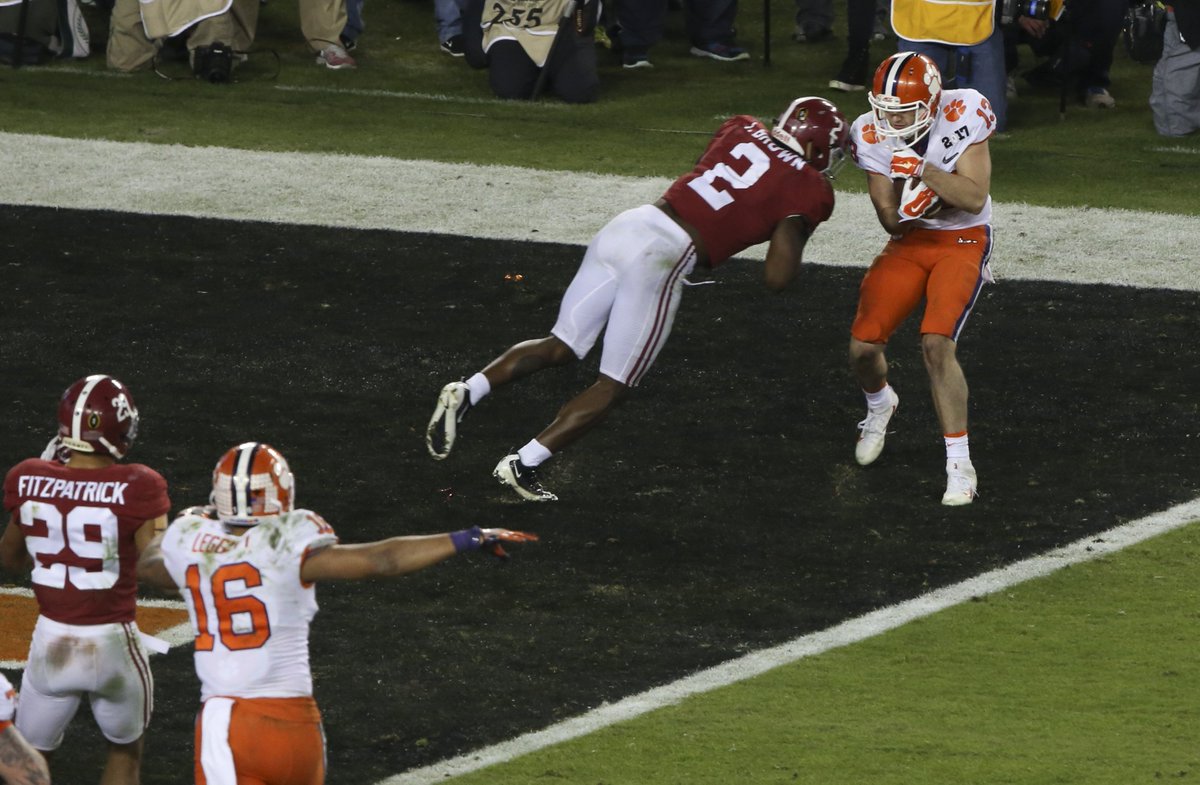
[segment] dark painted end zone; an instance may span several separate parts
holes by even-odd
[[[1194,293],[1004,281],[985,290],[959,345],[972,393],[972,445],[982,498],[968,509],[942,509],[943,456],[913,322],[894,338],[889,358],[901,405],[883,458],[865,471],[852,458],[863,402],[846,369],[846,343],[861,271],[808,265],[792,291],[777,297],[761,286],[755,262],[734,262],[714,275],[715,284],[686,290],[674,334],[645,382],[605,426],[547,465],[543,478],[563,501],[534,506],[505,495],[490,475],[496,460],[537,433],[566,399],[595,378],[595,357],[497,392],[469,416],[453,457],[439,464],[426,455],[421,437],[441,385],[477,370],[511,342],[547,334],[581,248],[414,234],[8,207],[0,220],[4,283],[1,444],[6,467],[40,450],[53,431],[56,396],[77,376],[103,370],[128,382],[142,411],[142,431],[130,458],[157,467],[169,480],[175,509],[206,501],[211,466],[226,448],[247,438],[268,441],[284,451],[297,475],[300,504],[323,513],[347,542],[481,525],[528,529],[543,536],[503,566],[472,555],[400,581],[322,586],[311,659],[329,740],[330,783],[363,783],[546,725],[687,673],[1082,537],[1196,496],[1200,451],[1193,369],[1178,354],[1200,331],[1200,298]],[[188,648],[153,659],[158,705],[146,748],[145,783],[176,783],[190,780],[192,719],[199,697]],[[95,780],[103,747],[85,708],[53,763],[62,781]]]

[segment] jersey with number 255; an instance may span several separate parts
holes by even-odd
[[[202,701],[214,696],[241,697],[303,697],[313,695],[308,655],[309,626],[318,609],[314,586],[300,579],[301,564],[309,552],[338,542],[333,528],[314,512],[301,509],[264,520],[240,534],[230,533],[220,521],[194,514],[184,514],[169,525],[162,542],[163,563],[185,597],[195,633],[195,666],[201,682]]]
[[[718,130],[692,171],[677,179],[663,196],[677,214],[700,233],[708,250],[710,266],[714,267],[751,246],[768,241],[779,222],[791,216],[804,216],[812,229],[830,217],[834,204],[834,192],[826,177],[796,153],[776,142],[762,123],[753,117],[742,115],[727,120]]]

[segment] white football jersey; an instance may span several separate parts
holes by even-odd
[[[11,684],[3,674],[0,674],[0,723],[11,722],[13,719],[15,711],[15,692]]]
[[[313,695],[308,649],[309,626],[318,608],[313,585],[301,582],[300,569],[307,552],[338,542],[334,531],[319,515],[307,510],[298,510],[273,518],[269,518],[237,535],[230,533],[220,521],[194,515],[184,515],[169,525],[162,542],[164,564],[183,592],[195,632],[195,667],[202,684],[202,701],[215,696],[242,697],[300,697]]]
[[[972,145],[987,140],[994,131],[996,122],[995,114],[986,98],[975,89],[955,89],[942,92],[938,111],[926,138],[927,144],[924,159],[926,167],[932,166],[948,172],[955,172],[957,159]],[[864,170],[890,177],[893,149],[886,139],[875,134],[875,116],[869,111],[855,119],[850,134],[852,155],[857,165]],[[982,210],[976,214],[947,206],[930,218],[916,219],[917,225],[924,228],[950,230],[990,224],[992,201],[989,195]]]

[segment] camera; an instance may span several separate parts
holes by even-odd
[[[1049,18],[1049,0],[1003,0],[1001,8],[1001,24],[1008,24],[1016,20],[1017,16],[1025,16],[1039,20],[1045,20]]]
[[[233,52],[231,47],[218,41],[210,45],[198,47],[194,52],[193,71],[197,77],[214,84],[228,83],[231,79],[231,75],[233,64]]]

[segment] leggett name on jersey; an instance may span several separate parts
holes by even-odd
[[[87,501],[121,505],[125,504],[124,492],[130,483],[115,481],[96,482],[92,481],[75,481],[52,477],[32,475],[22,475],[18,480],[18,494],[25,497],[46,499],[51,498],[63,498],[78,501]]]

